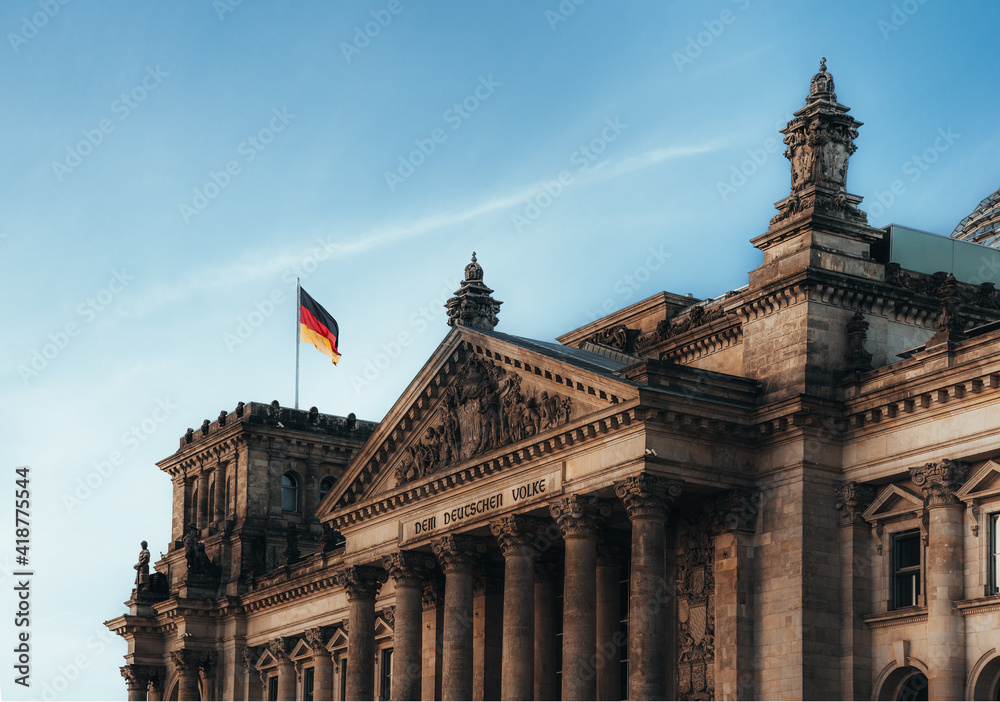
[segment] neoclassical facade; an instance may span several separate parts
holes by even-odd
[[[664,292],[547,342],[497,332],[499,307],[474,256],[447,311],[451,330],[379,424],[252,402],[186,433],[177,452],[158,465],[173,481],[173,542],[150,576],[138,575],[126,614],[106,623],[129,642],[124,674],[131,699],[322,700],[367,699],[998,699],[1000,681],[1000,295],[989,280],[957,279],[943,260],[940,271],[909,269],[890,259],[906,232],[870,227],[858,196],[847,193],[847,167],[861,125],[837,99],[832,77],[821,64],[805,103],[783,131],[792,187],[765,232],[750,241],[765,257],[745,285],[705,301]]]

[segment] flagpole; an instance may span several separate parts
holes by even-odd
[[[295,339],[295,394],[294,409],[299,409],[299,358],[301,311],[301,291],[299,278],[297,276],[296,282]]]

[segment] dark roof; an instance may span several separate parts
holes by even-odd
[[[630,358],[627,362],[590,351],[574,347],[566,346],[553,342],[548,342],[525,338],[494,331],[488,331],[480,329],[472,329],[476,332],[541,354],[558,361],[623,382],[634,384],[617,374],[620,370],[633,364],[637,361]]]

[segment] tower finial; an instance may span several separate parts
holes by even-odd
[[[826,72],[826,58],[822,56],[819,68],[819,72]]]
[[[459,290],[446,302],[449,326],[463,326],[492,331],[498,323],[497,315],[502,302],[495,300],[491,295],[493,291],[483,283],[483,269],[477,261],[477,254],[473,251],[470,263],[465,266],[464,279]]]

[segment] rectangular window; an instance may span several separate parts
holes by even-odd
[[[380,665],[381,681],[380,690],[381,694],[379,699],[384,700],[391,700],[392,696],[391,692],[392,688],[392,671],[393,649],[390,648],[381,650],[381,667]]]
[[[268,695],[267,699],[270,701],[274,701],[278,700],[278,681],[276,676],[272,676],[268,678]]]
[[[339,700],[346,700],[346,668],[347,660],[345,655],[340,661],[339,671],[340,683],[340,693]]]
[[[314,668],[306,668],[304,672],[303,693],[303,699],[307,702],[311,702],[314,698],[314,675],[315,671]]]
[[[896,609],[918,605],[920,601],[921,549],[922,550],[919,532],[915,530],[897,534],[893,536],[892,556],[892,608]]]
[[[990,539],[990,554],[989,563],[988,594],[996,594],[1000,593],[1000,513],[993,513],[988,516]]]

